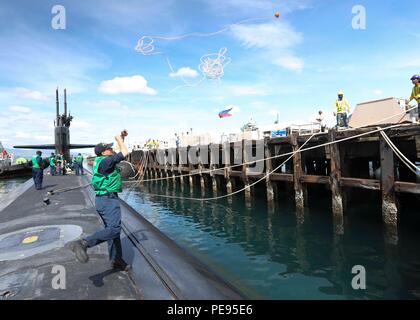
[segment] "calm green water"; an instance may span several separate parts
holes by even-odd
[[[385,245],[382,227],[380,205],[363,205],[357,204],[362,202],[371,203],[370,199],[353,198],[346,213],[345,232],[344,236],[334,236],[330,208],[330,198],[327,194],[310,198],[311,210],[305,212],[304,224],[297,223],[292,197],[284,196],[273,211],[267,208],[264,193],[257,190],[257,196],[250,206],[245,205],[243,197],[239,196],[232,199],[232,203],[225,199],[214,202],[194,202],[156,197],[149,194],[162,194],[200,197],[200,191],[191,193],[187,185],[183,191],[165,182],[160,182],[131,191],[127,201],[157,227],[182,246],[191,252],[252,298],[285,299],[420,299],[420,220],[415,210],[405,210],[401,215],[401,238],[398,246]],[[363,265],[366,270],[366,290],[353,290],[351,283],[354,276],[351,272],[354,265]],[[207,190],[206,195],[211,196],[212,192]]]
[[[201,197],[200,192],[184,187],[184,191],[165,182],[150,185],[134,190],[126,190],[122,196],[152,223],[180,245],[196,256],[250,297],[273,299],[420,299],[420,222],[418,209],[404,209],[401,214],[399,246],[385,245],[381,221],[380,205],[369,199],[352,198],[345,216],[345,236],[334,236],[328,194],[310,197],[311,210],[306,212],[304,224],[297,223],[292,197],[284,196],[272,211],[267,208],[263,192],[258,193],[251,206],[247,206],[241,196],[233,198],[231,203],[227,200],[203,203],[154,197],[150,194],[178,195]],[[354,290],[351,285],[353,275],[350,271],[354,265],[363,265],[366,270],[366,290]],[[0,181],[0,196],[17,185],[24,180]],[[413,198],[406,198],[403,202],[412,202]],[[210,196],[212,191],[207,191],[206,195]]]

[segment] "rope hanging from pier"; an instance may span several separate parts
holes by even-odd
[[[153,196],[167,198],[184,200],[201,201],[205,201],[218,200],[224,198],[230,197],[236,194],[238,194],[248,189],[262,181],[266,179],[277,170],[291,159],[295,154],[299,153],[302,149],[316,134],[313,134],[308,140],[304,142],[300,148],[292,153],[286,160],[274,169],[263,176],[263,177],[239,190],[236,191],[225,195],[214,197],[202,198],[184,197],[164,195],[156,194],[152,194],[148,193],[148,195]]]
[[[263,161],[275,159],[290,155],[292,152],[287,153],[252,161],[220,168],[211,169],[193,173],[183,174],[176,176],[178,178],[188,177],[205,173],[210,173],[224,170],[230,168],[234,168],[239,167],[243,165],[248,165],[257,163]],[[378,129],[363,133],[350,137],[345,138],[331,142],[329,142],[315,146],[307,148],[301,150],[301,152],[312,150],[323,147],[350,140],[365,136],[374,133],[398,127],[403,124],[396,124],[380,129]],[[408,112],[419,107],[416,106],[409,109],[398,114],[387,117],[374,122],[365,126],[372,126],[376,124],[396,117],[400,115],[404,115]],[[147,182],[167,180],[173,179],[173,177],[164,177],[160,178],[148,179],[142,180],[142,182]],[[353,128],[339,131],[343,132],[362,128],[361,126]],[[317,133],[313,135],[323,135],[326,133]],[[138,183],[137,182],[124,182],[127,183]],[[146,153],[149,154],[149,152]]]
[[[408,167],[408,169],[418,176],[420,176],[420,167],[419,167],[408,159],[396,146],[388,136],[381,129],[381,132],[380,132],[384,139],[393,151],[401,161],[403,163]]]

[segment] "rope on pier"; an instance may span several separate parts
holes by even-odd
[[[381,129],[381,132],[380,132],[384,139],[393,151],[401,161],[402,162],[407,166],[410,171],[419,176],[420,176],[420,169],[417,165],[412,162],[401,152],[387,135]]]
[[[286,153],[248,162],[243,163],[229,166],[226,166],[222,168],[218,168],[200,171],[192,173],[177,175],[176,178],[179,178],[192,176],[205,173],[210,173],[220,171],[231,168],[239,167],[244,165],[248,165],[267,160],[270,160],[283,157],[292,154],[292,152],[288,152],[290,153]],[[350,137],[345,138],[331,142],[326,143],[300,150],[302,152],[307,151],[346,141],[375,133],[384,130],[391,129],[402,125],[400,124],[396,124],[378,130],[374,130]],[[400,115],[403,115],[399,121],[404,117],[406,113],[414,109],[418,108],[418,105],[407,110],[395,115],[389,116],[385,118],[381,119],[370,124],[364,126],[371,126],[376,124],[396,117]],[[162,178],[145,179],[140,182],[148,182],[165,180],[169,180],[174,177],[160,177]],[[362,128],[362,126],[352,128],[339,131],[344,133],[345,131],[354,130]],[[314,136],[318,135],[322,135],[326,133],[319,132],[321,133],[315,133]],[[130,181],[125,183],[138,183],[138,181]]]
[[[229,197],[242,192],[248,189],[262,181],[266,179],[277,170],[293,157],[295,154],[299,153],[302,149],[316,134],[313,134],[308,140],[304,142],[300,148],[294,152],[281,164],[258,180],[248,185],[247,185],[243,188],[234,192],[224,195],[215,197],[201,198],[186,197],[172,196],[166,195],[152,194],[148,193],[148,195],[153,196],[168,198],[175,199],[189,200],[196,201],[205,201],[216,200]]]

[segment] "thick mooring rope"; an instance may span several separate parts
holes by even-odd
[[[149,196],[153,196],[167,198],[184,200],[199,201],[207,201],[218,200],[224,198],[230,197],[234,195],[242,192],[248,189],[262,181],[266,179],[277,170],[293,157],[295,154],[299,153],[304,146],[316,135],[314,133],[308,140],[304,142],[300,148],[292,153],[285,161],[274,169],[263,176],[263,177],[239,190],[223,195],[214,197],[202,198],[185,197],[156,194],[152,194],[148,193]]]
[[[254,164],[258,162],[280,158],[291,154],[294,152],[286,153],[265,158],[242,163],[225,167],[205,170],[199,171],[192,173],[177,175],[176,178],[180,178],[203,174],[204,173],[210,173],[232,168],[241,167],[239,166]],[[378,129],[363,133],[350,137],[345,138],[306,148],[301,150],[301,152],[307,151],[323,147],[337,143],[342,142],[361,137],[385,130],[390,129],[401,126],[403,124],[397,124],[395,125],[391,125],[382,129]],[[396,117],[400,115],[404,115],[399,121],[404,117],[406,113],[414,109],[419,108],[416,106],[397,114],[393,115],[363,126],[372,126],[376,124]],[[172,175],[171,177],[165,177],[150,179],[145,179],[141,182],[147,182],[167,180],[173,179]],[[362,128],[362,126],[357,127],[338,131],[341,132],[356,130]],[[314,134],[314,136],[319,135],[325,135],[326,133],[319,132]],[[124,183],[130,183],[129,181]]]
[[[381,130],[381,134],[386,142],[401,161],[403,163],[407,166],[409,170],[413,172],[415,175],[420,176],[420,167],[419,167],[408,159],[396,146],[388,136],[382,131]]]

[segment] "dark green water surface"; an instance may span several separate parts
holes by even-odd
[[[284,194],[277,200],[275,208],[268,208],[263,190],[256,190],[256,194],[250,205],[246,204],[242,195],[211,202],[195,202],[188,200],[168,199],[157,197],[152,194],[163,194],[175,196],[202,197],[197,187],[190,190],[187,184],[183,189],[167,182],[146,184],[142,187],[126,189],[121,196],[153,224],[181,246],[197,257],[251,298],[274,299],[420,299],[420,212],[417,208],[419,201],[413,197],[401,198],[402,205],[399,228],[399,241],[397,245],[387,244],[384,238],[379,198],[374,194],[365,198],[354,196],[348,202],[344,223],[344,235],[335,235],[333,231],[330,197],[328,192],[315,193],[310,191],[309,206],[302,218],[298,219],[294,207],[293,194]],[[352,268],[356,265],[362,265],[366,271],[366,290],[356,290],[352,288]],[[26,179],[0,180],[0,198]],[[205,196],[212,196],[212,192],[208,189]]]

